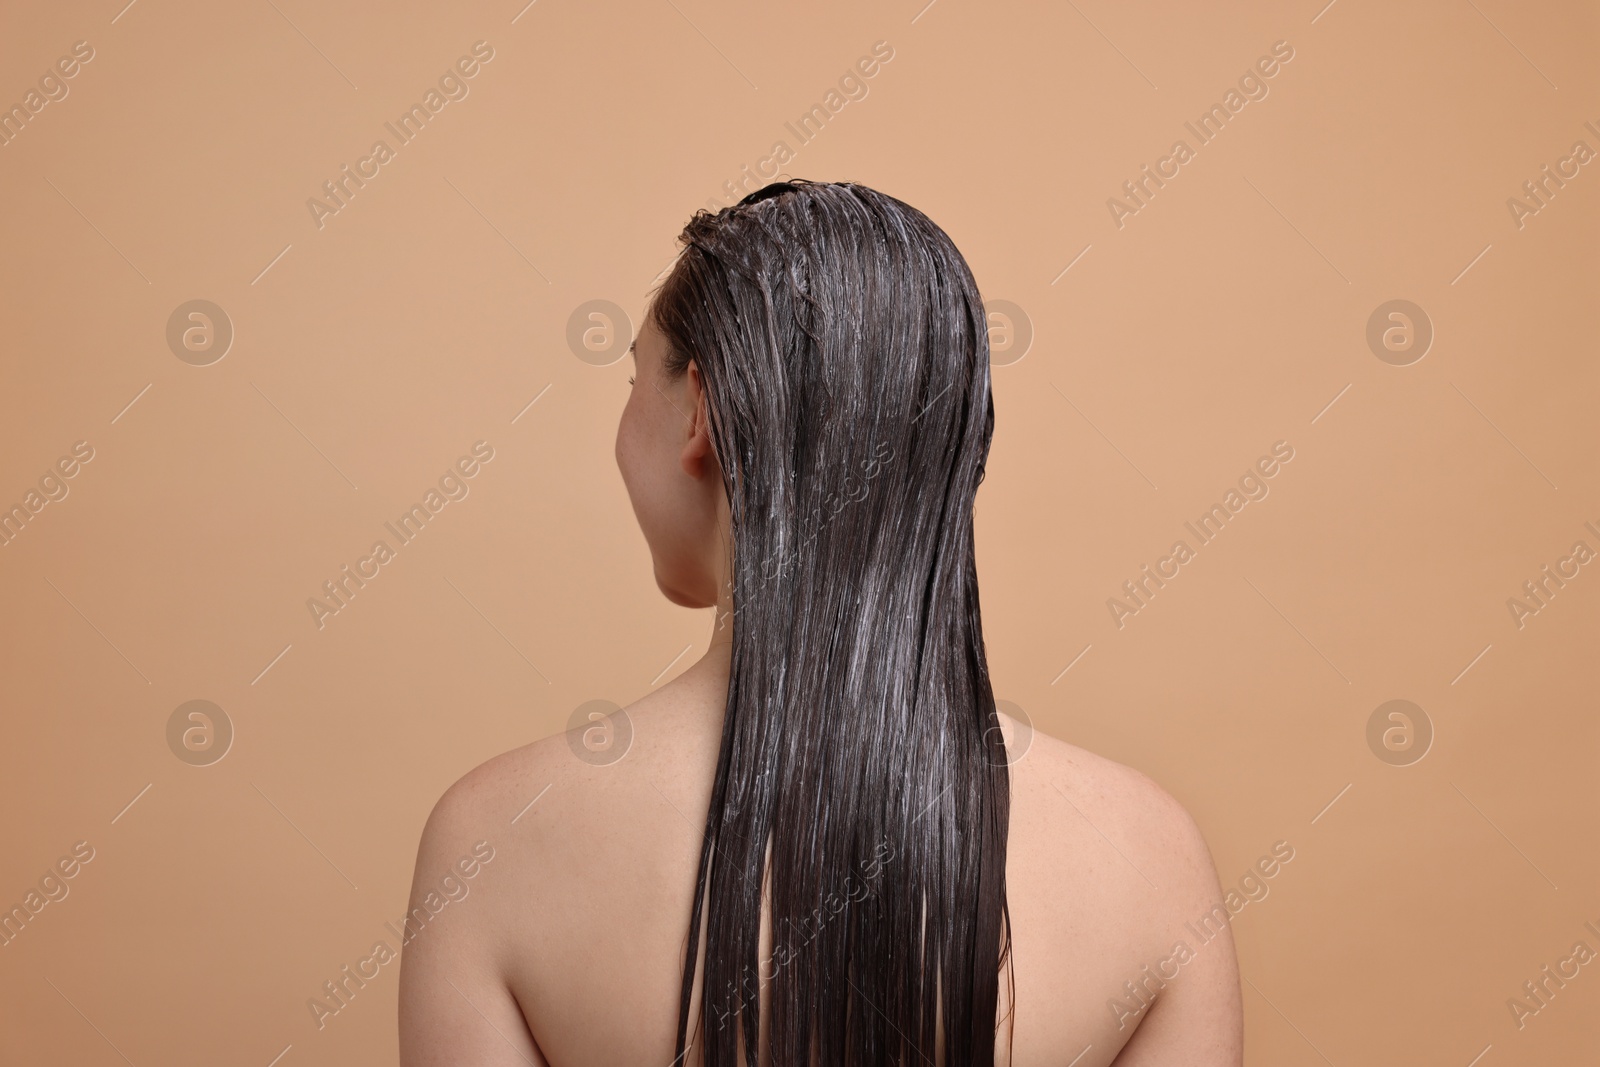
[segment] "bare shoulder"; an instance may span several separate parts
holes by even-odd
[[[571,770],[561,758],[566,735],[558,734],[508,750],[480,763],[457,778],[437,799],[424,826],[422,841],[425,847],[431,842],[449,842],[495,826],[512,826],[511,819],[546,786],[551,786]],[[529,787],[539,783],[535,793],[529,793]]]
[[[494,756],[461,775],[435,801],[424,825],[417,848],[408,912],[429,928],[426,936],[406,945],[402,975],[403,999],[409,973],[415,978],[448,943],[450,956],[472,956],[486,979],[501,977],[506,959],[502,954],[507,922],[516,922],[517,884],[523,881],[531,852],[529,835],[518,832],[533,825],[530,813],[555,787],[564,771],[558,748],[563,739],[559,734]]]
[[[539,830],[559,827],[564,835],[584,837],[584,827],[613,818],[615,808],[636,804],[644,794],[656,796],[656,808],[679,798],[683,779],[702,768],[708,785],[716,754],[716,724],[708,715],[691,680],[679,680],[621,708],[598,700],[580,707],[577,726],[496,755],[471,769],[449,786],[434,805],[423,832],[424,848],[433,840],[456,841],[492,827],[524,841],[542,836]]]
[[[494,854],[475,881],[470,902],[452,908],[454,924],[441,927],[432,947],[457,960],[476,959],[484,1000],[506,1004],[502,1029],[526,1028],[527,1052],[536,1044],[552,1062],[580,1061],[595,1042],[627,1045],[609,1050],[615,1063],[670,1058],[675,988],[716,751],[719,706],[690,682],[669,684],[624,708],[581,718],[574,728],[517,748],[480,763],[447,788],[430,813],[419,848],[413,903],[425,892],[435,871],[476,845]],[[457,991],[430,981],[430,958],[423,954],[410,984],[418,1004],[435,984],[447,1002]],[[614,1012],[639,1024],[637,1031],[608,1027],[595,1013]],[[408,1002],[404,967],[402,1003]]]
[[[531,798],[523,795],[529,784],[553,766],[546,741],[495,756],[458,778],[433,805],[419,842],[407,910],[399,928],[401,943],[399,1026],[402,1067],[436,1067],[462,1061],[494,1065],[524,1062],[539,1065],[545,1062],[506,974],[515,957],[505,940],[507,921],[514,921],[519,848],[516,839],[515,813]]]
[[[1179,800],[1145,773],[1030,727],[1010,724],[1001,716],[1008,736],[1026,738],[1027,745],[1010,767],[1014,795],[1025,804],[1052,805],[1063,813],[1074,813],[1107,834],[1118,830],[1129,847],[1156,856],[1183,859],[1190,875],[1203,875],[1211,866],[1209,850],[1199,824]]]
[[[436,800],[425,824],[422,837],[424,845],[434,840],[454,838],[493,823],[540,772],[554,769],[552,742],[558,738],[543,739],[499,754],[477,765],[457,778]]]
[[[717,753],[720,707],[698,688],[698,676],[684,676],[620,709],[600,703],[582,706],[574,727],[492,757],[459,777],[435,803],[420,838],[415,884],[423,885],[435,869],[475,846],[494,849],[493,877],[480,879],[482,904],[474,909],[473,924],[496,941],[498,962],[509,977],[526,976],[529,955],[517,948],[534,942],[551,949],[554,939],[594,945],[597,928],[626,933],[633,917],[655,911],[649,892],[680,886],[687,902]]]
[[[1141,771],[1035,730],[1011,763],[1012,803],[1006,883],[1016,943],[1019,1035],[1026,1017],[1035,1023],[1033,1034],[1053,1035],[1064,1048],[1080,1034],[1097,1034],[1096,1047],[1114,1052],[1117,1066],[1173,1062],[1235,1066],[1242,1051],[1242,1019],[1235,952],[1227,922],[1214,920],[1222,897],[1209,845],[1196,819],[1169,791]],[[1005,723],[1009,738],[1028,735]]]

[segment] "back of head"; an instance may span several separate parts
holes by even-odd
[[[702,963],[690,952],[684,971],[677,1052],[701,1043],[707,1065],[734,1065],[740,1036],[751,1063],[758,1036],[758,980],[771,981],[767,1044],[772,1064],[993,1063],[998,972],[1009,942],[1004,883],[1009,784],[984,654],[974,559],[973,504],[993,433],[988,340],[982,301],[967,265],[945,232],[911,206],[857,183],[778,182],[717,213],[698,212],[683,231],[681,254],[649,311],[670,345],[669,376],[694,362],[702,378],[731,517],[733,636],[728,699],[688,944],[707,939]],[[763,885],[771,907],[771,953],[759,953]],[[697,1020],[688,1018],[698,965],[704,992]]]

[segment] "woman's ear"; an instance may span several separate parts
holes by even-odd
[[[681,464],[686,473],[697,480],[715,472],[716,462],[710,439],[708,401],[703,381],[697,364],[691,359],[686,367],[685,398],[692,407],[694,414],[689,423],[688,436],[681,455]]]

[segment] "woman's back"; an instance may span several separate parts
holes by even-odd
[[[1226,918],[1204,946],[1185,927],[1220,902],[1201,835],[1179,806],[1139,776],[1047,738],[1006,743],[984,649],[972,511],[995,428],[986,311],[972,272],[950,237],[920,210],[863,184],[778,181],[719,213],[696,212],[631,348],[637,372],[619,422],[614,454],[663,594],[676,605],[716,610],[708,650],[683,677],[633,706],[607,759],[557,737],[490,762],[448,792],[426,830],[414,887],[419,930],[403,963],[402,1039],[410,1062],[532,1062],[535,1042],[553,1064],[698,1062],[729,1067],[755,1048],[776,1064],[984,1063],[1109,1063],[1134,1035],[1123,1062],[1237,1063],[1238,993]],[[471,867],[477,886],[443,897],[429,889],[470,848],[495,858]]]
[[[686,933],[726,693],[726,658],[715,648],[682,676],[625,709],[632,739],[623,758],[607,764],[578,758],[570,735],[553,737],[506,753],[472,771],[442,797],[423,835],[411,908],[427,909],[426,892],[482,841],[494,850],[464,897],[441,908],[404,949],[401,994],[403,1064],[551,1065],[672,1064]],[[1147,777],[1036,732],[1011,769],[1012,799],[1006,873],[1016,997],[1011,1061],[1016,1067],[1238,1063],[1240,1010],[1234,950],[1213,866],[1199,832],[1183,809]],[[1001,1063],[1013,1020],[999,1028]],[[682,1062],[699,1064],[698,1041]],[[1001,1018],[1009,998],[1001,980]]]

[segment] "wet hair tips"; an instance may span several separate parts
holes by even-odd
[[[976,282],[952,240],[921,211],[862,184],[796,180],[773,183],[722,211],[697,211],[680,235],[680,253],[648,311],[669,343],[665,372],[675,379],[692,360],[699,370],[731,518],[732,644],[727,702],[686,943],[676,1053],[698,1043],[708,1067],[733,1067],[740,1043],[753,1064],[761,1032],[772,1064],[993,1064],[999,984],[1011,947],[1004,874],[1010,797],[1006,754],[986,665],[974,552],[973,506],[994,431],[986,318]],[[770,951],[761,949],[763,899],[770,910]],[[697,971],[703,983],[696,1018],[690,1018]]]

